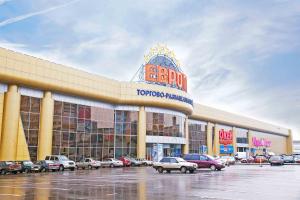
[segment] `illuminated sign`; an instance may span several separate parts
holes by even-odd
[[[162,92],[158,91],[150,90],[137,89],[137,95],[153,97],[168,99],[175,100],[190,104],[191,105],[193,105],[193,100],[183,96],[169,93]]]
[[[258,147],[270,147],[271,145],[271,141],[268,140],[263,138],[259,139],[255,137],[254,138],[253,136],[252,141],[253,146]]]
[[[145,55],[145,63],[141,66],[142,70],[140,72],[139,76],[139,80],[147,83],[156,84],[169,87],[176,88],[182,90],[186,92],[187,90],[187,77],[181,70],[179,61],[176,58],[174,52],[170,50],[165,46],[161,45],[158,45],[152,48],[151,47],[149,54]]]
[[[232,130],[227,131],[223,129],[219,130],[219,143],[225,145],[232,144],[233,140],[233,134]]]
[[[230,154],[234,152],[234,150],[233,145],[220,145],[220,153],[223,154]]]

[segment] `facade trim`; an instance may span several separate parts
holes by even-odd
[[[185,138],[181,137],[175,137],[159,136],[146,136],[146,143],[160,143],[177,144],[185,144],[187,143]]]

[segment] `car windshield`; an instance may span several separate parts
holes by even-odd
[[[12,163],[14,162],[9,162],[11,161],[5,163],[8,165],[14,164]]]
[[[214,160],[217,159],[209,155],[205,155],[211,160]]]
[[[279,156],[272,156],[271,159],[274,160],[278,160],[282,158]]]
[[[31,165],[34,164],[30,161],[24,161],[23,163],[26,165]]]
[[[180,162],[187,162],[185,160],[181,158],[177,158],[177,161]]]
[[[293,156],[286,156],[283,158],[289,159],[293,159]]]
[[[65,156],[60,156],[61,160],[64,161],[68,161],[69,159]]]

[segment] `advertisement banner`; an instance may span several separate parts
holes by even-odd
[[[159,162],[163,157],[163,144],[157,144],[157,158]]]
[[[232,154],[234,151],[233,145],[220,145],[220,154]]]

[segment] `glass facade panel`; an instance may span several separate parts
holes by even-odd
[[[22,95],[21,97],[20,114],[24,131],[27,144],[28,144],[28,148],[31,160],[36,162],[37,157],[38,137],[39,128],[40,110],[40,105],[41,101],[39,98],[26,96]]]
[[[58,101],[55,101],[53,123],[53,152],[67,156],[74,160],[78,160],[84,157],[93,157],[96,159],[101,160],[108,157],[119,157],[125,155],[136,155],[136,150],[138,115],[138,111],[123,111],[97,107],[76,104]]]
[[[184,122],[185,118],[180,116],[168,114],[161,113],[147,112],[146,115],[146,134],[151,136],[159,136],[180,137],[184,137]]]
[[[189,132],[189,153],[204,153],[200,150],[203,145],[207,146],[207,140],[206,125],[191,121],[189,121],[189,128],[188,126]]]

